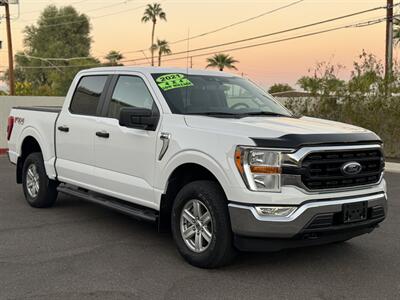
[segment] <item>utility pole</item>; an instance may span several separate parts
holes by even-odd
[[[9,92],[11,96],[15,96],[15,82],[14,72],[13,51],[12,43],[11,26],[11,21],[10,16],[9,5],[8,0],[5,1],[6,18],[7,36],[8,50],[9,70]]]
[[[0,0],[0,6],[4,6],[5,8],[6,17],[7,37],[8,54],[9,66],[9,91],[10,95],[15,95],[15,83],[14,72],[13,51],[12,42],[11,25],[11,21],[9,7],[9,0]]]
[[[387,0],[387,6],[386,27],[386,43],[385,64],[385,79],[389,82],[392,76],[393,54],[393,0]]]

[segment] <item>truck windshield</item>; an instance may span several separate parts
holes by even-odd
[[[157,85],[167,102],[172,112],[176,114],[193,114],[223,117],[228,117],[269,116],[285,116],[292,117],[291,113],[269,95],[252,83],[245,79],[237,77],[228,77],[200,75],[176,74],[159,73],[152,75]]]

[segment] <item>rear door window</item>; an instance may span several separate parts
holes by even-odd
[[[70,112],[74,114],[93,116],[97,115],[100,99],[104,91],[108,76],[107,75],[101,76],[88,76],[82,77],[78,85],[71,102],[70,108]]]

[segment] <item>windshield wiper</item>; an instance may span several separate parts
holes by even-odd
[[[272,112],[260,111],[258,112],[251,112],[240,114],[240,115],[244,117],[249,116],[273,116],[290,117],[288,118],[294,117],[289,115],[278,113]]]
[[[277,113],[271,112],[260,111],[260,112],[237,113],[225,112],[189,112],[185,114],[188,115],[198,115],[209,116],[222,117],[226,117],[243,118],[251,116],[272,116],[287,117],[291,118],[294,116]]]
[[[241,114],[225,112],[189,112],[184,114],[189,115],[196,115],[213,116],[228,116],[237,117],[241,117]]]

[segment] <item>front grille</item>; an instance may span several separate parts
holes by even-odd
[[[302,182],[309,190],[329,189],[351,187],[372,184],[376,183],[380,180],[381,174],[384,168],[384,161],[382,152],[378,149],[364,149],[362,150],[347,150],[331,152],[314,152],[309,154],[303,159],[302,166]],[[353,175],[346,175],[342,170],[343,165],[350,162],[356,162],[360,164],[362,168],[360,173]]]

